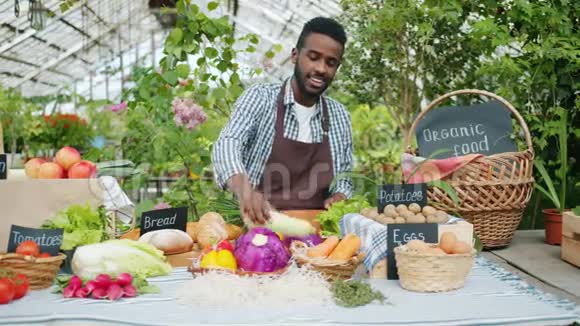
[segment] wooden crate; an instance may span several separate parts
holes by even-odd
[[[566,261],[580,268],[580,216],[575,215],[571,212],[566,212],[563,214],[562,235],[561,254],[561,258]]]

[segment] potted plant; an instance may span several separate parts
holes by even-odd
[[[545,220],[545,242],[552,245],[560,245],[562,236],[562,212],[571,210],[566,208],[567,181],[568,163],[568,152],[567,148],[568,132],[568,113],[565,109],[558,112],[560,119],[554,122],[554,135],[558,137],[559,167],[555,173],[558,180],[553,179],[548,172],[542,161],[535,161],[534,165],[541,176],[544,185],[537,183],[535,187],[555,206],[551,208],[547,208],[542,210]]]

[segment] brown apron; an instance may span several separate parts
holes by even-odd
[[[325,101],[322,97],[323,116],[322,127],[324,132],[322,143],[305,143],[284,138],[284,126],[285,106],[283,101],[286,82],[282,87],[277,98],[277,112],[275,126],[275,136],[271,153],[265,167],[264,172],[258,190],[262,192],[273,207],[279,210],[302,209],[322,209],[325,201],[329,194],[329,187],[333,178],[333,169],[331,153],[328,137],[328,109]]]

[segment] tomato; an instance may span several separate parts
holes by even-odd
[[[234,247],[233,246],[229,241],[225,240],[222,240],[217,246],[217,250],[227,250],[232,252],[234,251]]]
[[[24,255],[33,256],[38,256],[40,252],[39,246],[33,241],[32,240],[29,240],[22,242],[18,245],[16,249],[16,253]]]
[[[10,302],[13,299],[14,295],[14,284],[12,280],[8,278],[4,278],[0,279],[0,304],[6,304]]]
[[[51,257],[53,256],[49,253],[45,253],[47,252],[43,253],[42,253],[37,256],[39,258],[46,258]]]
[[[25,296],[29,289],[29,281],[27,277],[25,275],[21,274],[17,274],[12,280],[14,284],[14,295],[13,300],[15,300],[21,298]]]

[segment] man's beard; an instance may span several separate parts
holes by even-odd
[[[328,88],[329,84],[327,83],[324,88],[317,92],[312,92],[307,89],[305,83],[306,76],[303,74],[299,67],[299,63],[298,61],[295,65],[294,74],[300,92],[308,97],[316,98],[318,97]]]

